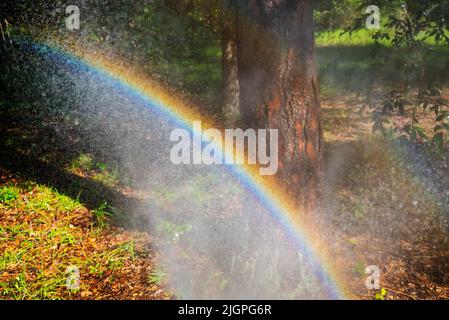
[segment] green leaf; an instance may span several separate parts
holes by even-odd
[[[413,127],[415,128],[415,130],[420,137],[425,140],[429,140],[423,129],[424,128],[422,128],[418,126]]]
[[[449,124],[445,123],[444,122],[443,126],[449,133]]]
[[[432,140],[432,141],[434,144],[438,146],[442,146],[443,144],[443,133],[441,132],[436,133],[433,137]]]

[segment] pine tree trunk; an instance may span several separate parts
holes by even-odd
[[[226,127],[233,128],[240,118],[239,99],[238,65],[237,62],[237,7],[233,0],[223,0],[221,19],[222,45],[222,70],[223,92],[223,99],[222,112]]]
[[[239,80],[240,86],[240,102],[242,117],[247,125],[254,128],[279,128],[279,168],[278,175],[283,186],[296,197],[303,212],[310,213],[315,211],[319,189],[321,175],[322,141],[322,130],[320,116],[320,105],[316,72],[312,0],[247,0],[240,1],[239,12],[238,41]]]

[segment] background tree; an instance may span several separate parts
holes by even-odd
[[[239,113],[239,93],[238,70],[237,47],[237,24],[238,10],[235,1],[231,0],[223,0],[221,11],[221,31],[222,37],[221,41],[222,45],[222,69],[223,91],[223,102],[222,111],[226,127],[233,127],[239,119],[240,114]]]

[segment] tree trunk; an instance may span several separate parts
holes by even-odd
[[[282,185],[295,196],[303,212],[310,213],[315,211],[321,176],[322,140],[322,130],[320,116],[320,106],[316,71],[313,23],[313,10],[311,0],[241,0],[239,4],[238,53],[241,113],[244,121],[248,126],[255,128],[261,127],[279,129],[279,167],[278,176]]]
[[[223,0],[221,16],[222,48],[222,70],[223,92],[223,99],[222,112],[226,127],[234,127],[240,118],[239,101],[239,88],[238,75],[237,52],[237,7],[234,0]]]

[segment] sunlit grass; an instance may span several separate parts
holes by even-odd
[[[19,194],[19,189],[15,186],[4,186],[0,188],[0,203],[8,204],[12,202],[18,198]]]
[[[40,211],[70,211],[75,210],[81,206],[78,200],[75,200],[67,196],[58,193],[57,191],[45,186],[38,185],[29,193],[27,193],[24,199],[25,205],[25,209],[27,210],[39,212]]]
[[[341,46],[366,46],[376,44],[372,37],[378,30],[370,30],[363,28],[355,31],[351,34],[341,29],[334,30],[330,31],[323,31],[315,34],[315,39],[317,47]],[[433,38],[429,38],[425,40],[425,44],[435,46],[437,44]],[[382,40],[378,43],[387,47],[391,46],[391,42],[387,40]],[[425,37],[423,32],[416,37],[421,39]],[[448,46],[443,43],[438,45],[444,46]]]
[[[161,285],[163,284],[165,280],[167,275],[166,274],[161,268],[156,268],[153,272],[149,274],[148,279],[148,283],[151,285]]]
[[[1,214],[0,219],[0,299],[67,299],[74,295],[78,297],[82,291],[93,290],[88,282],[82,280],[91,277],[103,277],[121,269],[126,261],[135,259],[134,240],[125,240],[111,247],[97,243],[96,239],[100,236],[108,222],[105,207],[100,207],[91,213],[77,200],[61,194],[49,187],[29,182],[15,185],[0,186],[0,193],[1,198],[0,207]],[[77,266],[81,274],[80,288],[76,290],[69,290],[66,286],[67,275],[65,270],[70,266]],[[85,219],[84,226],[77,225],[78,219]]]
[[[81,175],[89,177],[93,180],[99,182],[108,187],[113,187],[117,185],[119,181],[117,169],[111,168],[108,164],[101,162],[95,160],[93,155],[86,153],[81,153],[78,157],[72,160],[68,167],[68,171],[72,173]]]
[[[71,172],[76,172],[76,170],[81,170],[86,171],[91,170],[95,167],[94,166],[93,156],[89,154],[83,153],[76,158],[71,162],[69,168]]]
[[[316,34],[315,40],[317,47],[334,46],[362,46],[371,45],[375,43],[371,36],[375,33],[371,30],[365,29],[358,30],[352,33],[353,34],[345,33],[343,34],[344,30],[340,29],[338,30],[328,31],[324,31]],[[381,44],[388,45],[388,41],[382,41]]]

